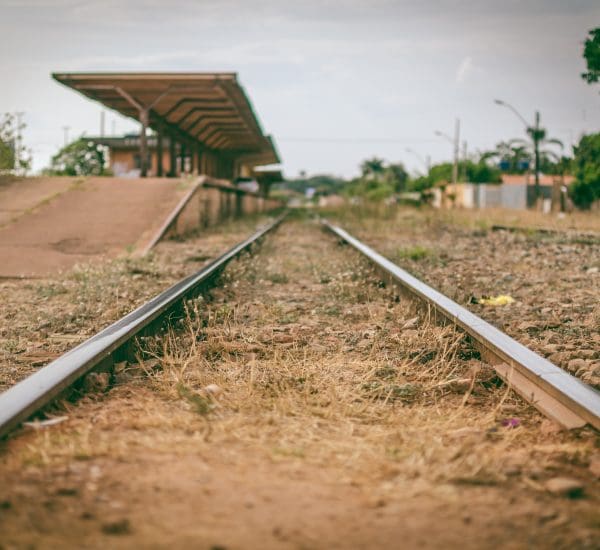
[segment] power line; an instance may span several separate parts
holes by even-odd
[[[299,142],[314,143],[348,143],[352,144],[357,143],[435,143],[437,140],[429,138],[354,138],[332,137],[321,138],[305,137],[277,137],[277,141]]]

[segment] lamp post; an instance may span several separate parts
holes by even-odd
[[[414,150],[410,148],[406,147],[405,151],[414,155],[422,163],[426,170],[426,175],[428,175],[430,169],[431,159],[429,155],[425,158]]]
[[[536,109],[535,114],[534,125],[531,127],[524,117],[511,105],[499,99],[495,99],[494,102],[498,105],[506,107],[512,111],[523,123],[526,129],[526,133],[531,137],[534,149],[534,161],[535,165],[534,170],[534,179],[535,183],[534,190],[534,196],[537,203],[540,195],[539,170],[540,172],[540,160],[539,145],[544,136],[544,130],[540,128],[540,113]]]
[[[452,177],[452,183],[456,184],[458,180],[459,146],[460,148],[460,120],[457,118],[455,121],[455,132],[454,139],[448,135],[440,131],[435,131],[435,135],[443,138],[449,141],[453,146],[454,155]]]

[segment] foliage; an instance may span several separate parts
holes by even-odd
[[[600,26],[589,31],[588,36],[584,43],[583,57],[584,57],[588,71],[580,75],[589,84],[598,82],[600,79]]]
[[[345,179],[326,174],[318,174],[310,177],[303,175],[300,178],[288,180],[282,184],[275,185],[273,189],[284,190],[290,190],[298,193],[305,194],[308,189],[314,189],[316,195],[325,195],[339,193],[348,183]]]
[[[384,160],[374,157],[372,159],[368,159],[361,163],[361,176],[348,184],[347,193],[351,196],[362,197],[368,200],[377,202],[388,198],[395,194],[406,190],[409,176],[402,163],[386,165]]]
[[[571,186],[570,191],[571,196],[575,204],[581,208],[589,208],[593,202],[600,199],[600,133],[582,136],[578,145],[574,147],[575,156],[573,162],[573,166],[576,182]]]
[[[4,113],[0,119],[0,172],[11,171],[16,170],[17,172],[26,171],[30,168],[31,163],[30,152],[22,147],[19,157],[18,162],[16,162],[15,151],[19,134],[24,130],[25,126],[23,123],[19,128],[16,117],[10,113]]]
[[[95,143],[82,137],[72,142],[64,147],[55,155],[51,158],[51,167],[44,172],[53,175],[73,176],[90,175],[106,175],[107,171],[105,167],[105,147]]]
[[[469,159],[465,161],[461,161],[459,165],[459,173],[463,174],[464,180],[470,183],[497,183],[501,181],[501,173],[499,169],[489,164],[485,155],[476,160]],[[410,181],[408,185],[408,190],[421,192],[438,184],[445,183],[450,183],[452,180],[453,164],[449,162],[432,165],[427,175],[418,177]]]
[[[360,166],[362,178],[371,179],[376,179],[383,174],[384,170],[384,160],[377,157],[373,157],[362,162]]]
[[[533,155],[527,146],[519,138],[507,141],[502,141],[497,144],[495,149],[484,154],[485,159],[495,159],[500,169],[506,173],[515,174],[521,174],[528,170],[533,163]]]
[[[547,137],[547,131],[543,128],[527,127],[527,134],[531,137],[531,142],[520,139],[515,139],[499,142],[494,150],[486,153],[481,157],[485,160],[496,159],[498,167],[502,172],[512,174],[522,174],[534,168],[534,140],[538,141],[540,145],[539,151],[540,159],[540,172],[553,174],[560,173],[565,169],[564,159],[548,146],[557,146],[562,149],[563,145],[560,140]]]

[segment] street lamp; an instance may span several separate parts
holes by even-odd
[[[458,174],[459,152],[460,130],[460,120],[457,118],[455,121],[455,134],[454,139],[448,135],[440,131],[435,131],[435,135],[443,138],[449,141],[453,145],[454,153],[453,171],[452,174],[453,184],[456,184],[458,180]]]
[[[431,160],[429,155],[425,158],[413,149],[406,147],[405,151],[414,155],[422,163],[426,170],[426,175],[430,174],[429,173],[430,167],[430,160]]]
[[[544,132],[540,127],[540,115],[539,111],[535,110],[535,121],[533,126],[530,126],[524,117],[511,105],[499,99],[495,99],[494,102],[498,105],[506,107],[512,111],[523,123],[526,129],[526,133],[531,137],[534,148],[534,155],[535,169],[534,174],[535,182],[534,193],[536,202],[539,199],[540,193],[539,174],[540,168],[540,160],[539,145],[544,136]]]

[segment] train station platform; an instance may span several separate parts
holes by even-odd
[[[191,187],[182,180],[164,178],[130,179],[108,178],[40,178],[16,180],[0,186],[0,278],[41,277],[71,268],[77,263],[95,258],[112,257],[145,249]]]

